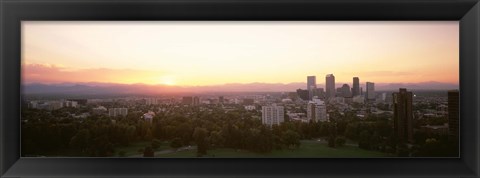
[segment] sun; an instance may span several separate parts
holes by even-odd
[[[170,76],[165,76],[161,77],[161,78],[159,83],[165,85],[171,86],[176,84],[174,77]]]

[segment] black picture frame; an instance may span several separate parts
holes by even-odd
[[[477,0],[289,0],[113,0],[0,0],[1,28],[0,92],[0,177],[219,177],[402,177],[476,177],[480,175],[479,148],[479,96],[480,6]],[[235,20],[252,21],[269,20],[273,21],[354,20],[460,20],[460,133],[461,137],[460,158],[395,158],[365,159],[361,158],[279,159],[165,159],[123,158],[20,158],[20,71],[21,39],[20,24],[22,20],[141,20]]]

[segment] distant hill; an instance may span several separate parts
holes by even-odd
[[[148,94],[171,93],[191,93],[214,92],[286,92],[290,91],[293,92],[300,88],[305,89],[306,83],[290,83],[286,84],[278,83],[249,83],[247,84],[233,83],[221,85],[203,86],[177,86],[157,85],[135,84],[96,83],[69,83],[49,84],[33,83],[24,85],[23,90],[25,94],[92,94],[98,95],[107,94]],[[398,90],[398,88],[406,88],[412,90],[439,90],[458,89],[458,85],[438,82],[423,82],[419,83],[375,83],[375,90],[379,91],[382,90]],[[338,83],[336,87],[340,87],[344,83]],[[324,85],[318,85],[319,88],[324,88]],[[361,85],[365,89],[365,85]]]

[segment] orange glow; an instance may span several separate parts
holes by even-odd
[[[370,81],[378,83],[411,83],[432,81],[459,84],[459,25],[457,21],[439,22],[258,22],[104,22],[22,21],[22,58],[23,82],[30,83],[94,82],[131,84],[138,83],[184,86],[200,86],[233,83],[282,83],[305,82],[307,75],[316,75],[318,84],[324,83],[325,74],[333,73],[339,83],[350,82],[354,76],[360,77],[361,81]]]

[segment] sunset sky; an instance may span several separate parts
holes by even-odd
[[[24,83],[98,82],[130,84],[135,83],[187,86],[215,85],[229,83],[281,83],[306,82],[306,75],[316,75],[318,84],[324,84],[326,74],[333,73],[337,82],[351,82],[353,76],[360,77],[361,82],[368,81],[379,83],[410,83],[432,81],[459,84],[459,21],[435,22],[263,22],[103,22],[22,21],[22,75]]]

